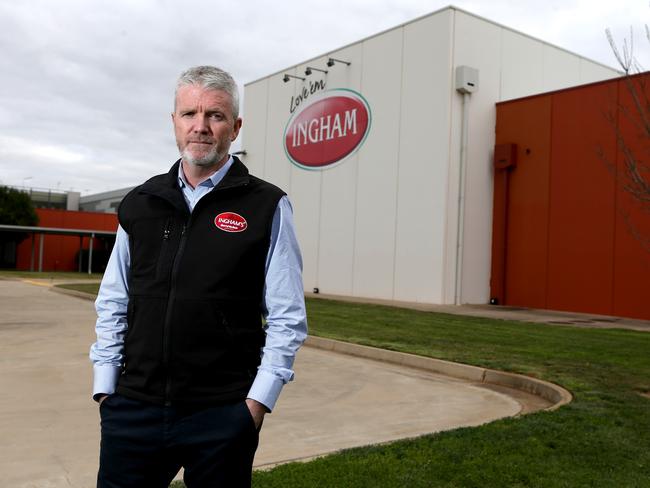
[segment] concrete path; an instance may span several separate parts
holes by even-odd
[[[97,406],[91,399],[91,366],[88,359],[88,349],[94,338],[95,315],[92,302],[51,292],[47,287],[16,281],[0,281],[0,445],[0,471],[5,485],[14,488],[47,488],[70,487],[86,488],[94,485],[99,445],[99,418]],[[506,390],[497,391],[475,384],[413,369],[306,347],[300,352],[296,367],[296,381],[286,387],[274,413],[266,418],[255,465],[261,466],[319,455],[345,448],[388,441],[461,426],[476,425],[522,411],[522,400]]]

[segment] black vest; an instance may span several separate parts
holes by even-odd
[[[119,222],[129,236],[130,256],[128,327],[125,338],[124,366],[116,391],[126,396],[161,404],[212,404],[244,399],[252,384],[260,359],[265,336],[261,319],[266,257],[269,249],[272,220],[279,201],[284,194],[280,189],[249,174],[245,166],[237,158],[221,182],[198,202],[191,215],[178,184],[178,161],[167,174],[155,176],[129,193],[123,200],[118,211]]]

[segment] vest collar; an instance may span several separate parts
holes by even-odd
[[[170,169],[168,173],[156,176],[148,180],[140,187],[139,192],[158,196],[168,201],[175,207],[184,212],[188,212],[187,205],[178,184],[178,171],[181,160],[179,158]],[[233,163],[226,174],[216,187],[213,188],[212,192],[236,187],[248,185],[250,178],[248,170],[244,164],[235,156],[233,156]]]

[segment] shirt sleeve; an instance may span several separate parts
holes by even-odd
[[[302,260],[295,232],[291,204],[285,195],[279,202],[275,212],[272,225],[271,240],[266,261],[266,275],[264,291],[264,311],[266,322],[266,340],[258,373],[247,397],[262,403],[269,411],[273,410],[283,386],[294,378],[293,364],[296,352],[307,337],[307,324],[302,277]]]
[[[90,358],[93,364],[94,381],[93,388],[93,398],[97,399],[100,394],[113,394],[123,365],[124,338],[127,328],[128,284],[128,277],[130,266],[129,241],[128,234],[118,225],[115,243],[103,277],[95,304],[97,315],[96,327],[97,341],[90,348]]]

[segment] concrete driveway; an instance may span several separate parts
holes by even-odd
[[[90,301],[51,292],[48,287],[17,281],[0,281],[0,452],[0,470],[6,487],[25,488],[91,487],[95,485],[99,440],[99,416],[97,406],[91,399],[92,368],[88,358],[88,349],[94,338],[94,307]],[[262,466],[315,456],[345,448],[383,442],[463,426],[475,425],[519,413],[523,406],[515,397],[470,383],[431,373],[366,359],[306,347],[301,350],[296,365],[296,380],[285,388],[274,413],[266,418],[255,465]]]

